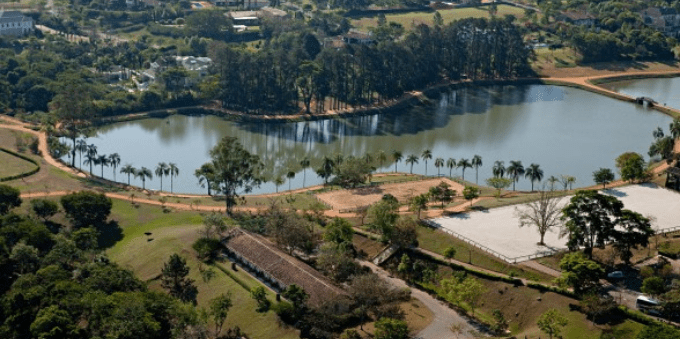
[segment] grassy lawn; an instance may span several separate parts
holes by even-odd
[[[201,216],[194,212],[183,212],[163,213],[159,207],[142,205],[135,209],[129,202],[114,200],[113,210],[111,219],[116,220],[122,229],[122,238],[106,252],[112,260],[133,271],[141,279],[149,282],[150,289],[161,290],[160,281],[156,279],[160,273],[164,263],[172,253],[177,253],[186,259],[190,269],[190,278],[195,280],[198,290],[198,307],[206,307],[209,300],[223,293],[232,292],[234,304],[227,318],[227,326],[238,326],[253,338],[299,338],[296,330],[283,328],[278,325],[277,316],[272,312],[259,313],[255,311],[257,307],[255,302],[250,296],[248,291],[225,273],[215,267],[211,268],[197,260],[191,245],[198,237],[197,230],[201,228]],[[261,284],[243,271],[231,272],[249,287]],[[207,281],[203,279],[200,270],[212,269],[215,275]],[[274,294],[270,292],[270,300],[274,301]],[[223,266],[228,269],[230,265],[227,263]],[[148,237],[144,232],[151,232]]]
[[[408,30],[414,25],[424,24],[432,26],[433,20],[434,12],[411,12],[413,13],[395,14],[390,14],[386,15],[387,22],[395,22],[401,24],[404,28]],[[486,7],[482,8],[464,8],[441,10],[438,11],[442,17],[445,25],[452,21],[467,18],[490,18],[491,16]],[[363,31],[368,31],[370,27],[377,27],[377,17],[364,17],[366,18],[355,19],[351,20],[351,24],[356,28]],[[524,17],[524,10],[516,7],[504,5],[499,5],[496,16],[501,18],[508,14],[513,15],[518,18]]]
[[[25,160],[5,152],[0,152],[0,164],[3,164],[0,167],[0,178],[2,178],[21,174],[27,172],[37,167],[35,165]]]
[[[609,325],[594,324],[586,319],[585,315],[572,309],[571,305],[578,305],[578,301],[552,292],[543,293],[537,290],[523,286],[518,287],[502,282],[498,282],[475,278],[482,283],[486,290],[475,309],[475,315],[484,321],[493,322],[492,313],[495,309],[500,310],[508,321],[512,335],[522,339],[525,335],[530,338],[547,337],[545,333],[540,332],[536,324],[538,317],[549,309],[554,308],[567,317],[569,324],[563,329],[562,338],[567,339],[599,339],[604,332],[616,334],[613,338],[634,339],[644,325],[628,320],[619,320]],[[438,280],[449,278],[452,271],[450,268],[439,268],[443,278]],[[463,303],[460,307],[471,313],[471,308]]]
[[[469,262],[476,266],[490,270],[531,280],[549,283],[552,282],[553,278],[541,272],[535,271],[529,268],[517,265],[509,264],[477,248],[472,246],[461,240],[442,232],[426,227],[420,226],[417,230],[419,247],[443,255],[446,248],[451,247],[456,248],[456,254],[454,259],[464,262]]]

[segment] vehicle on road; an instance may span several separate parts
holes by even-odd
[[[660,304],[659,301],[647,296],[642,295],[637,297],[636,302],[636,308],[644,313],[655,315],[660,315],[658,308]]]

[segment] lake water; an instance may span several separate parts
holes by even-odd
[[[619,81],[604,84],[601,86],[609,89],[635,97],[639,97],[643,96],[652,98],[661,105],[666,105],[675,108],[680,109],[680,78],[656,78]]]
[[[543,170],[546,179],[550,176],[571,175],[577,178],[575,188],[593,184],[591,173],[601,167],[614,168],[614,158],[626,151],[636,151],[645,154],[653,139],[652,130],[659,126],[667,126],[672,118],[643,107],[572,88],[540,85],[523,85],[458,89],[441,97],[428,106],[397,113],[360,116],[305,122],[275,123],[236,123],[214,116],[188,116],[176,115],[163,119],[149,119],[107,125],[100,129],[97,137],[89,138],[86,143],[97,145],[100,154],[120,153],[122,164],[129,163],[138,168],[144,166],[153,170],[159,162],[175,162],[181,172],[174,180],[174,191],[184,193],[206,193],[193,175],[196,168],[209,160],[208,152],[223,136],[235,136],[250,152],[260,155],[270,173],[283,176],[292,169],[298,172],[290,184],[293,189],[303,187],[303,175],[298,164],[305,155],[312,159],[312,168],[317,168],[323,156],[339,154],[361,156],[383,150],[389,154],[394,150],[402,151],[404,158],[411,154],[420,155],[425,148],[432,151],[433,159],[428,161],[427,174],[438,174],[433,162],[435,158],[471,159],[476,153],[482,157],[483,165],[479,170],[479,183],[490,177],[494,161],[521,160],[525,167],[537,162]],[[306,174],[306,186],[323,183],[310,167]],[[253,193],[275,192],[275,185],[267,182]],[[414,173],[425,174],[425,163],[421,160],[413,168]],[[529,181],[521,178],[516,189],[528,190],[531,186]],[[156,177],[145,185],[151,189],[160,189],[160,182]],[[475,181],[475,169],[466,169],[465,179]],[[394,171],[394,165],[389,161],[377,172]],[[408,172],[411,168],[402,161],[398,165],[398,170]],[[163,181],[164,190],[170,190],[170,180],[166,177]],[[112,168],[104,168],[105,177],[112,178]],[[117,181],[127,182],[127,178],[118,172]],[[453,170],[453,175],[462,176],[462,170]],[[141,181],[133,179],[131,183],[141,186]],[[449,170],[441,167],[441,173],[448,175]],[[280,189],[289,188],[288,181]],[[100,175],[99,167],[93,173]]]

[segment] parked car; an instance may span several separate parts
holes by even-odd
[[[624,273],[621,271],[614,271],[607,274],[607,278],[612,279],[621,279],[625,277]]]

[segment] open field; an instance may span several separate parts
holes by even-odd
[[[431,26],[433,23],[434,12],[411,12],[413,13],[395,14],[390,14],[386,15],[387,22],[395,22],[401,24],[404,28],[408,30],[413,26],[424,24]],[[452,21],[468,18],[490,18],[491,16],[486,6],[482,8],[463,8],[440,10],[438,11],[442,17],[445,25]],[[351,20],[351,24],[356,28],[363,31],[368,31],[370,27],[377,27],[377,17],[366,17],[364,18]],[[504,5],[499,5],[496,16],[501,18],[507,15],[513,15],[518,18],[524,17],[524,10],[516,7]]]
[[[401,203],[406,203],[411,197],[428,192],[429,188],[437,185],[442,181],[448,183],[452,189],[460,193],[463,189],[462,185],[447,178],[444,177],[440,178],[402,183],[385,184],[379,186],[326,192],[316,195],[320,200],[333,207],[334,210],[340,210],[366,206],[370,205],[378,201],[386,194],[391,194],[397,198]]]
[[[0,167],[0,178],[8,177],[31,171],[37,166],[25,160],[8,153],[0,151],[0,164],[2,164]]]
[[[248,291],[219,269],[212,268],[216,276],[205,282],[199,270],[210,268],[197,260],[191,245],[198,237],[197,230],[202,227],[200,214],[192,212],[176,212],[165,214],[158,207],[142,205],[135,209],[130,203],[114,199],[114,205],[111,219],[117,220],[122,232],[122,237],[106,252],[112,260],[131,270],[141,279],[150,282],[150,288],[161,290],[160,283],[156,278],[160,273],[164,263],[172,253],[177,253],[186,259],[191,270],[190,278],[195,280],[198,290],[198,305],[205,308],[209,300],[223,293],[231,292],[234,304],[227,318],[227,327],[238,326],[253,338],[298,338],[296,330],[283,328],[278,325],[277,316],[271,311],[264,313],[256,312],[256,303],[250,296]],[[259,282],[243,271],[231,272],[249,286],[258,286]],[[274,294],[269,291],[269,300],[274,301]],[[144,232],[151,232],[148,237]],[[228,268],[230,264],[224,264]]]
[[[538,328],[536,324],[538,317],[549,309],[554,308],[567,317],[569,324],[563,329],[562,338],[567,339],[600,339],[603,333],[615,333],[617,339],[634,339],[644,325],[625,319],[612,319],[612,323],[607,325],[595,324],[587,319],[585,315],[573,309],[579,302],[574,299],[551,292],[543,292],[524,286],[517,287],[504,282],[486,280],[481,278],[474,278],[480,282],[486,290],[475,309],[475,315],[484,321],[493,322],[492,313],[495,309],[500,310],[509,323],[511,334],[517,338],[524,338],[525,334],[529,338],[547,337]],[[438,282],[451,277],[453,270],[449,267],[439,266],[440,277]],[[436,291],[443,296],[443,292],[437,284],[426,283],[425,286]],[[458,305],[470,314],[472,311],[468,304]]]
[[[526,227],[520,228],[516,210],[523,207],[508,206],[479,212],[465,213],[431,220],[441,226],[487,247],[509,258],[523,257],[530,255],[538,255],[546,251],[552,251],[566,248],[566,238],[559,238],[559,230],[552,230],[546,233],[545,238],[546,246],[539,246],[536,242],[540,239],[534,227]],[[680,194],[649,184],[644,184],[606,190],[602,192],[616,197],[621,200],[626,208],[655,219],[653,226],[657,229],[663,229],[677,226],[680,219]],[[568,203],[567,198],[562,198],[560,205]]]

